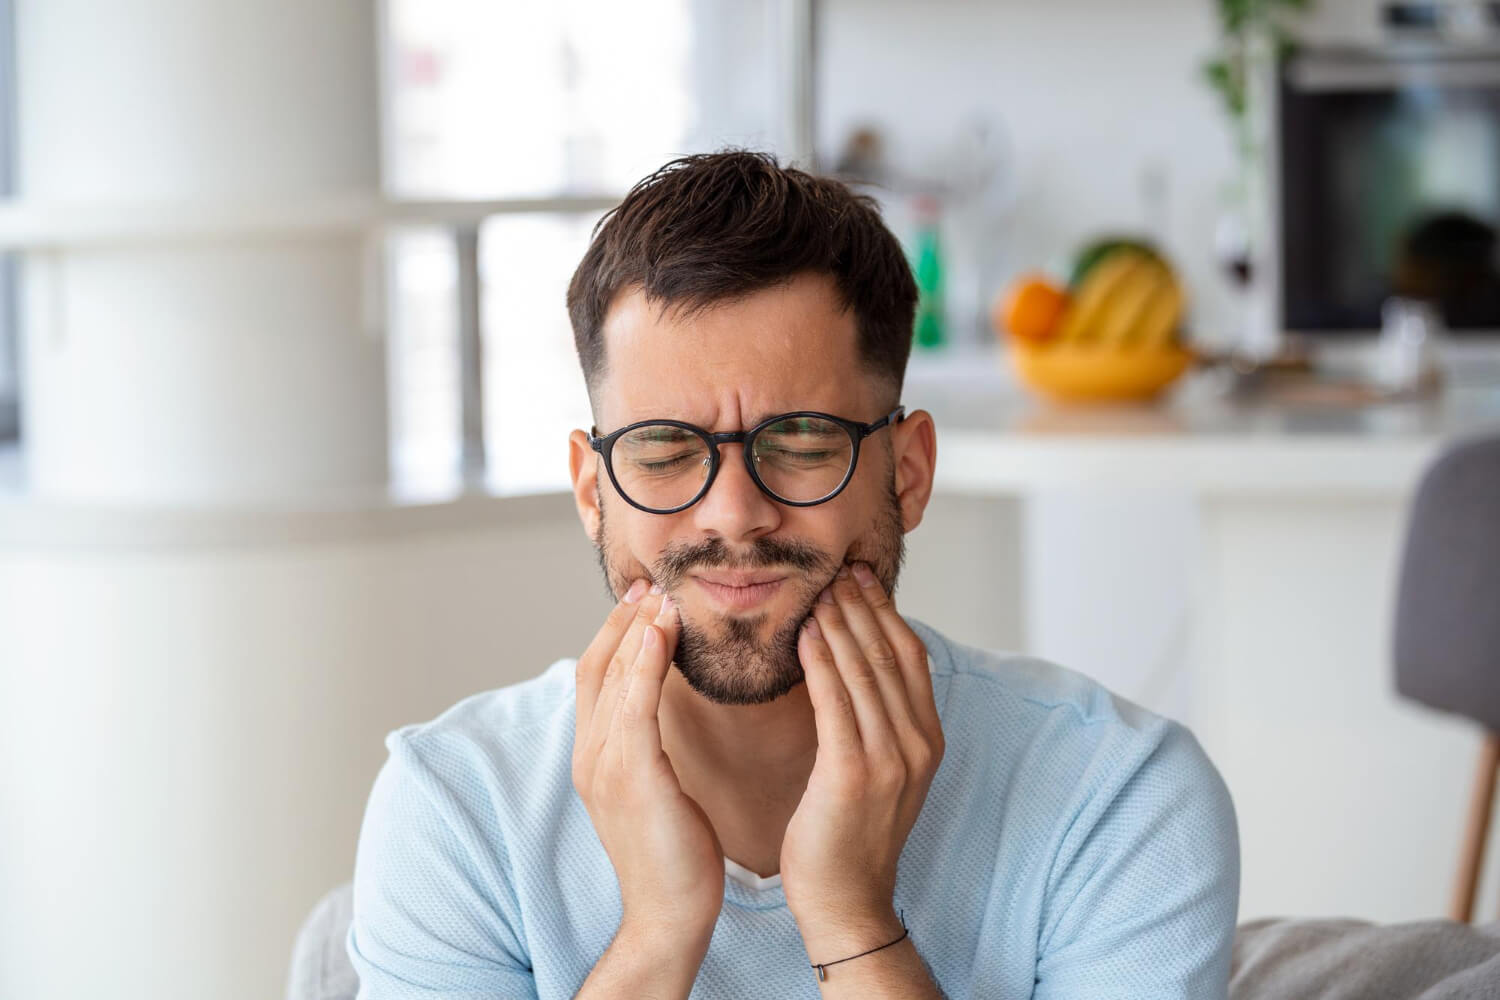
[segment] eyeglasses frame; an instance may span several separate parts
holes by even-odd
[[[712,432],[686,422],[669,419],[651,419],[635,422],[603,436],[597,435],[597,427],[591,428],[588,439],[591,448],[603,458],[607,474],[618,495],[633,507],[647,513],[667,515],[686,510],[701,500],[711,488],[722,465],[721,445],[731,443],[745,445],[770,425],[793,418],[812,417],[829,420],[841,426],[851,436],[852,452],[849,467],[839,485],[824,497],[810,501],[791,501],[776,495],[761,479],[752,460],[750,447],[743,447],[742,457],[749,476],[762,493],[779,503],[794,507],[812,507],[828,502],[840,494],[852,480],[858,463],[861,441],[887,425],[893,426],[905,419],[905,405],[899,405],[890,412],[872,423],[863,423],[818,411],[796,411],[772,415],[746,431]],[[612,450],[618,438],[631,431],[652,425],[665,425],[692,432],[709,446],[710,470],[700,490],[688,501],[676,507],[660,510],[638,503],[622,489],[613,471]]]

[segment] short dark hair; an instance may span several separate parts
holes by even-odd
[[[689,316],[706,307],[786,282],[806,272],[833,276],[843,309],[854,309],[858,355],[871,373],[890,382],[893,396],[900,391],[910,351],[918,290],[901,244],[883,222],[874,197],[856,193],[839,180],[780,165],[771,153],[729,148],[674,159],[637,183],[594,227],[591,242],[569,284],[566,304],[591,400],[606,364],[601,327],[611,303],[620,291],[640,286],[647,300]]]

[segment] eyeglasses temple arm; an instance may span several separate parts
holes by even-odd
[[[888,414],[873,423],[862,428],[862,436],[868,436],[883,427],[889,425],[893,426],[905,418],[905,405],[900,405]]]

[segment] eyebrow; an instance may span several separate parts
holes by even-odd
[[[838,414],[833,410],[821,410],[814,406],[807,406],[791,409],[764,410],[758,413],[746,425],[746,429],[756,426],[772,417],[787,414],[804,413],[808,412],[821,413],[837,416]]]
[[[764,410],[758,412],[739,429],[746,430],[756,426],[772,417],[786,414],[802,412],[828,412],[805,407],[804,408]],[[623,421],[619,426],[625,426],[643,421],[663,419],[675,419],[713,432],[710,423],[689,417],[667,416],[657,413],[653,414]]]

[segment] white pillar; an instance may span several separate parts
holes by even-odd
[[[306,883],[328,886],[352,866],[355,828],[328,829],[316,804],[369,789],[365,762],[379,739],[348,729],[383,687],[370,677],[359,613],[382,577],[378,564],[358,558],[335,578],[308,571],[279,584],[265,551],[208,551],[171,567],[133,552],[93,557],[113,567],[98,583],[49,584],[69,565],[89,563],[91,542],[80,537],[74,550],[0,551],[0,997],[251,1000],[280,993],[297,919],[314,900]],[[133,505],[294,508],[334,493],[383,488],[386,478],[385,355],[366,266],[367,236],[346,230],[233,233],[84,244],[64,234],[24,256],[25,451],[38,509],[57,498],[86,501],[101,519]],[[16,0],[18,189],[23,203],[116,219],[145,204],[164,217],[230,218],[268,206],[317,205],[378,191],[377,9],[371,0]],[[266,584],[288,598],[279,615],[257,619],[250,594]],[[181,588],[199,570],[218,577]]]
[[[222,238],[59,247],[26,255],[23,318],[27,391],[24,414],[29,479],[42,497],[153,503],[206,503],[295,498],[385,485],[387,467],[384,355],[368,239],[353,231],[312,234],[223,234]],[[379,183],[376,4],[367,0],[110,0],[17,0],[18,191],[25,204],[97,207],[101,215],[121,206],[159,205],[163,218],[179,218],[200,206],[240,211],[376,192]]]

